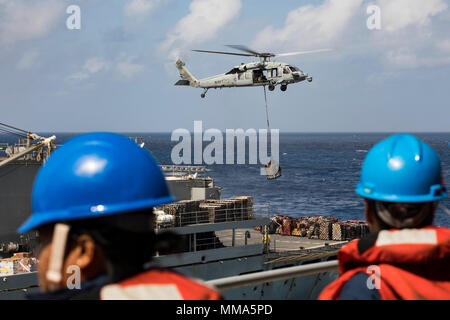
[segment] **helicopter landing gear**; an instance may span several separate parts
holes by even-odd
[[[282,90],[280,91],[284,91],[283,92],[287,90],[287,85],[281,85],[280,89]]]
[[[274,85],[269,85],[268,87],[269,91],[274,91],[275,87]]]
[[[206,96],[206,94],[209,88],[205,88],[204,92],[201,94],[201,98],[205,98]]]

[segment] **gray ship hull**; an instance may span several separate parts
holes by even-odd
[[[338,275],[337,271],[321,273],[292,278],[255,285],[223,290],[222,293],[227,300],[312,300],[316,299],[325,286],[337,279]],[[294,263],[286,262],[264,267],[267,257],[266,255],[259,255],[255,256],[251,256],[205,264],[175,268],[173,269],[186,275],[204,280],[213,280],[218,278],[219,273],[221,278],[258,272],[289,267],[314,262],[328,261],[325,259],[314,259],[303,261],[303,263]]]
[[[16,161],[0,168],[0,242],[12,241],[15,242],[19,240],[19,236],[17,232],[18,227],[29,217],[31,210],[31,195],[33,182],[40,167],[41,163],[36,161]]]
[[[222,291],[223,296],[227,300],[312,300],[317,299],[324,287],[339,277],[337,270],[323,273],[309,275],[255,285],[236,288]],[[302,263],[281,263],[274,266],[269,266],[262,268],[267,257],[263,254],[238,258],[220,260],[211,262],[171,268],[187,276],[203,280],[211,280],[219,278],[243,274],[247,274],[264,270],[270,270],[311,263],[330,260],[330,259],[313,259],[302,261]],[[13,299],[17,300],[26,299],[26,294],[35,292],[39,292],[37,273],[32,273],[22,274],[5,277],[6,281],[0,282],[0,300],[9,300]]]

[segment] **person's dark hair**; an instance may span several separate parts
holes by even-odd
[[[399,202],[378,201],[370,199],[365,199],[370,211],[374,213],[374,217],[377,221],[380,228],[383,229],[390,229],[397,226],[389,224],[380,217],[380,210],[384,210],[388,211],[393,220],[402,221],[408,220],[412,221],[416,220],[417,222],[407,226],[411,228],[421,228],[432,224],[434,217],[434,213],[436,209],[436,202],[405,203]],[[420,215],[424,216],[421,218],[418,216]]]
[[[152,214],[147,211],[138,211],[124,214],[107,216],[98,218],[70,221],[67,223],[71,225],[70,234],[70,238],[74,240],[80,235],[88,233],[100,247],[104,256],[107,261],[107,271],[114,282],[140,272],[144,271],[144,264],[150,262],[156,251],[164,251],[177,250],[181,240],[176,234],[166,232],[156,236],[152,222]]]

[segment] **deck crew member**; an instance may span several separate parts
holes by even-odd
[[[369,224],[371,234],[363,239],[351,241],[338,252],[339,267],[339,278],[323,290],[318,299],[450,299],[450,229],[431,225],[439,201],[447,196],[443,181],[439,157],[430,146],[411,135],[397,134],[376,144],[368,153],[363,163],[360,180],[355,192],[364,198],[366,218]]]
[[[221,295],[214,289],[197,280],[189,279],[175,272],[163,269],[153,269],[145,270],[144,266],[163,242],[153,231],[153,207],[175,201],[170,194],[162,172],[150,153],[126,137],[111,133],[90,133],[73,138],[57,149],[40,169],[35,181],[32,194],[32,216],[18,229],[21,233],[38,229],[40,242],[38,275],[42,293],[29,297],[37,299],[189,299],[197,300],[220,299]]]

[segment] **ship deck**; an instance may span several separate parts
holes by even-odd
[[[319,240],[321,239],[308,239],[307,237],[291,236],[285,236],[277,234],[270,234],[270,252],[284,252],[322,248],[347,243],[347,241]],[[255,244],[262,243],[263,235],[259,231],[252,229],[235,229],[235,246],[241,246],[245,245],[245,235],[248,230],[250,236],[247,240],[247,244]],[[232,246],[232,230],[223,230],[219,231],[216,231],[216,235],[225,246]]]

